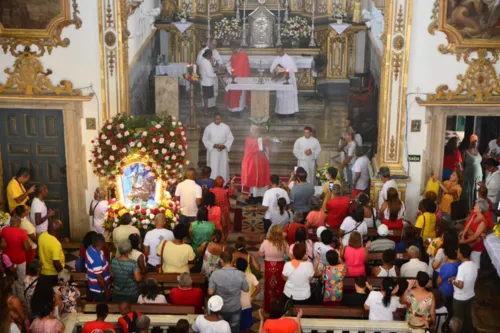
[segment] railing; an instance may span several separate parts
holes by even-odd
[[[411,329],[406,322],[396,321],[389,322],[379,321],[357,320],[328,319],[314,318],[303,318],[301,321],[302,332],[307,333],[317,332],[322,333],[328,332],[340,333],[344,331],[351,333],[357,333],[361,332],[370,333],[378,332],[385,333],[425,333],[422,329]],[[151,320],[151,327],[161,327],[165,332],[167,328],[175,326],[179,319],[187,319],[191,325],[198,315],[172,316],[174,315],[147,315]],[[76,333],[78,327],[82,327],[86,322],[95,320],[95,315],[91,314],[70,314],[63,319],[65,326],[65,333]],[[106,320],[112,323],[116,323],[120,316],[118,315],[108,315]]]

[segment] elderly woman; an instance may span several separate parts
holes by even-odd
[[[486,232],[487,225],[487,221],[484,215],[489,210],[489,205],[487,201],[483,199],[478,199],[465,225],[465,229],[460,235],[460,244],[468,244],[473,250],[471,255],[471,259],[476,265],[479,270],[480,266],[480,261],[481,253],[485,250],[482,234]]]
[[[179,277],[179,286],[171,290],[169,297],[171,304],[178,305],[194,306],[196,313],[203,313],[204,299],[204,294],[201,288],[192,287],[192,281],[191,277],[189,273],[182,273]]]
[[[132,250],[131,242],[128,240],[117,243],[117,249],[119,256],[112,259],[110,267],[111,274],[114,280],[112,298],[113,302],[125,302],[134,303],[137,301],[139,294],[137,283],[141,281],[142,277],[137,261],[129,259],[129,255]]]
[[[259,133],[259,129],[255,124],[250,127],[250,135],[245,142],[245,150],[242,162],[241,177],[242,186],[250,187],[251,194],[254,198],[263,196],[269,184],[270,174],[270,170],[268,154],[270,149],[267,138],[260,137]]]
[[[105,219],[105,215],[108,210],[108,201],[104,199],[106,195],[104,190],[98,186],[94,193],[94,198],[91,202],[89,208],[89,215],[92,219],[91,225],[91,229],[101,234],[105,234],[109,236],[105,229],[103,225]]]
[[[226,239],[228,234],[231,229],[230,213],[229,209],[230,205],[229,197],[234,194],[234,177],[231,181],[228,188],[223,188],[225,180],[219,175],[214,181],[214,187],[209,190],[215,195],[215,205],[219,207],[221,211],[221,222],[223,230],[224,239]]]
[[[325,225],[326,219],[326,215],[324,211],[323,209],[322,211],[322,205],[321,201],[318,197],[314,196],[309,200],[309,205],[310,209],[311,209],[306,218],[306,226],[309,228],[313,228],[314,230],[319,227]]]

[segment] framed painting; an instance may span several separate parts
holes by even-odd
[[[79,14],[77,0],[10,0],[8,1],[0,1],[0,43],[5,53],[9,50],[12,54],[16,55],[20,53],[18,46],[30,47],[35,46],[37,49],[37,55],[43,55],[47,50],[50,55],[53,48],[59,46],[67,47],[70,42],[68,39],[62,39],[61,35],[63,28],[73,24],[78,29],[81,25],[81,21],[77,14]]]
[[[449,46],[440,46],[440,50],[444,53],[454,52],[470,48],[500,48],[500,1],[496,0],[436,0],[434,11],[433,10],[435,21],[429,28],[430,33],[437,30],[445,33],[449,42]]]

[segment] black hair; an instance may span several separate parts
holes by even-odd
[[[455,229],[449,228],[444,231],[442,236],[443,240],[443,242],[442,246],[444,249],[448,248],[448,251],[453,251],[456,253],[458,249],[459,245],[459,240],[457,231]]]
[[[155,280],[151,278],[148,278],[142,283],[141,290],[142,297],[154,301],[158,295],[158,286]]]
[[[246,271],[248,267],[248,263],[246,259],[242,258],[237,258],[236,263],[236,267],[239,271],[244,272]]]
[[[42,190],[46,189],[47,187],[46,185],[42,184],[41,184],[37,186],[36,187],[35,191],[34,196],[37,197],[41,194]]]
[[[24,205],[19,205],[15,207],[14,211],[15,215],[20,217],[21,215],[25,213],[26,209],[26,206]]]
[[[209,58],[207,57],[212,55],[212,50],[208,49],[203,53],[203,57],[205,58]]]
[[[493,167],[498,167],[499,163],[499,162],[494,159],[490,158],[488,158],[486,162],[486,166]]]
[[[304,129],[304,131],[307,130],[311,132],[313,132],[313,131],[312,127],[308,126],[305,126]]]
[[[358,203],[364,206],[370,202],[370,197],[366,194],[365,193],[361,193],[360,195],[359,193],[357,200],[358,198]]]
[[[441,290],[437,289],[432,289],[431,293],[432,291],[435,301],[435,309],[438,309],[444,306],[445,306],[445,298],[444,294]]]
[[[101,242],[105,243],[105,239],[104,235],[97,233],[95,233],[92,237],[92,245],[95,246],[100,242]]]
[[[416,278],[417,282],[420,287],[425,287],[428,283],[430,279],[429,274],[423,271],[419,271],[417,274]]]
[[[460,244],[459,246],[459,250],[463,258],[468,259],[470,258],[472,252],[472,248],[467,244]]]
[[[392,249],[388,249],[384,251],[382,255],[382,259],[384,263],[393,263],[396,259],[396,252]]]
[[[26,267],[27,271],[27,274],[33,276],[37,274],[40,270],[41,268],[41,264],[39,260],[35,259],[32,260],[32,261],[28,263]]]
[[[245,250],[246,240],[243,236],[238,236],[235,242],[235,246],[236,250],[243,253],[247,253],[246,248]]]
[[[355,278],[355,283],[358,287],[363,288],[367,287],[366,286],[367,279],[366,276],[359,276]]]
[[[101,304],[97,304],[96,309],[96,313],[97,317],[101,317],[101,318],[106,316],[109,312],[109,310],[108,305],[104,303],[99,303]]]
[[[396,286],[396,285],[395,281],[391,278],[387,277],[385,277],[382,282],[382,288],[385,293],[382,300],[383,305],[387,308],[390,304],[391,299],[392,297],[392,293]]]
[[[327,170],[327,172],[330,176],[332,179],[336,179],[338,174],[338,170],[334,167],[329,167]]]
[[[296,242],[300,243],[304,243],[305,244],[307,237],[307,232],[305,228],[301,226],[297,228],[295,234],[295,238]]]
[[[307,179],[307,175],[308,175],[305,169],[300,170],[300,168],[297,168],[296,172],[296,176],[298,180],[302,181],[306,181]]]
[[[454,136],[455,137],[450,138],[446,144],[444,150],[444,155],[447,156],[453,156],[453,155],[458,149],[457,147],[458,137]]]
[[[329,250],[326,254],[326,259],[328,263],[330,266],[334,266],[338,264],[339,262],[339,256],[336,250]]]
[[[206,192],[204,195],[203,200],[203,206],[208,206],[212,207],[215,206],[215,197],[214,193],[210,192]]]
[[[333,240],[333,236],[332,232],[328,229],[327,229],[323,231],[320,236],[321,240],[321,242],[326,245],[327,245],[331,244]]]
[[[407,289],[409,284],[407,279],[405,278],[399,278],[396,282],[399,287],[398,291],[396,294],[396,296],[401,297]]]
[[[433,201],[429,199],[423,199],[421,202],[422,205],[425,210],[425,212],[431,213],[435,213],[437,208],[436,203]]]
[[[0,280],[0,291],[2,296],[4,296],[13,291],[11,290],[12,285],[15,281],[14,277],[10,275],[7,275],[6,277]]]
[[[132,249],[139,250],[140,242],[140,238],[138,234],[133,233],[131,234],[130,234],[128,238],[130,242]]]
[[[222,231],[218,229],[214,229],[213,233],[212,234],[212,240],[216,243],[220,243],[220,242],[222,239]]]
[[[280,179],[278,175],[272,175],[271,174],[270,179],[271,184],[278,185],[279,185]]]
[[[97,232],[93,231],[88,231],[84,236],[82,243],[85,249],[86,249],[93,244],[93,239],[94,235],[97,235]]]
[[[446,245],[448,246],[443,246],[443,250],[446,257],[448,257],[448,259],[455,260],[457,259],[457,247],[453,246]]]
[[[24,176],[30,176],[30,171],[29,169],[25,167],[20,167],[22,168],[19,168],[15,176],[17,178]]]
[[[283,215],[285,213],[286,205],[287,207],[287,202],[285,198],[282,197],[277,200],[277,203],[280,211],[280,215]]]
[[[356,204],[351,214],[350,214],[353,219],[358,223],[363,221],[364,219],[364,206],[360,204]]]
[[[31,310],[33,315],[37,317],[42,318],[48,316],[52,312],[54,305],[54,294],[52,282],[48,279],[38,279],[33,295],[31,299]]]
[[[184,239],[187,235],[187,229],[185,225],[181,224],[177,224],[174,228],[173,232],[175,240],[180,240]]]
[[[206,207],[202,206],[203,207],[199,207],[197,214],[197,221],[208,221],[208,209]]]
[[[273,300],[271,304],[271,306],[269,314],[269,319],[278,319],[282,317],[283,315],[283,307],[279,301],[275,300]]]
[[[132,220],[132,217],[130,213],[126,213],[122,215],[121,220],[121,224],[126,225],[130,224]]]

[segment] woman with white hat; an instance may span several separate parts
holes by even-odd
[[[208,309],[208,314],[198,316],[192,326],[193,332],[208,333],[231,333],[230,327],[228,323],[220,318],[220,312],[224,303],[222,297],[215,295],[210,298],[207,305]]]

